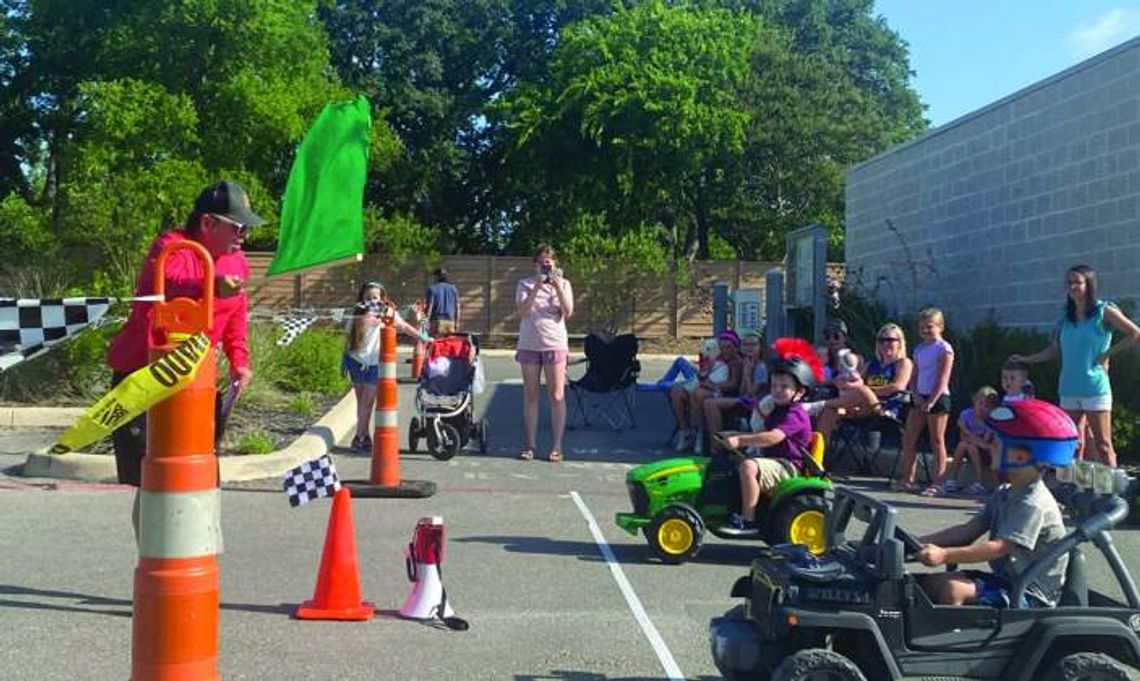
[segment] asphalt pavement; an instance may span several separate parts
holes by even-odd
[[[468,452],[444,463],[422,453],[401,456],[402,478],[435,481],[439,492],[428,499],[354,499],[353,512],[362,595],[379,609],[374,620],[356,623],[297,621],[288,615],[296,604],[312,596],[330,505],[325,499],[293,510],[274,479],[226,485],[222,494],[225,553],[221,555],[220,672],[225,679],[491,679],[584,681],[718,678],[708,650],[707,621],[733,606],[728,589],[747,569],[755,546],[710,538],[695,562],[669,567],[653,560],[643,538],[628,535],[613,523],[614,513],[630,508],[623,482],[629,467],[664,456],[671,422],[663,397],[648,392],[637,395],[637,427],[617,433],[599,427],[571,431],[566,438],[566,462],[519,461],[521,385],[511,358],[486,356],[488,389],[478,401],[478,413],[491,419],[490,451],[485,455]],[[130,523],[132,488],[78,481],[21,478],[10,474],[0,477],[0,611],[7,633],[0,654],[0,676],[6,679],[123,679],[130,671],[132,575],[137,559]],[[455,632],[397,618],[396,613],[410,589],[402,555],[418,517],[442,515],[448,532],[442,578],[457,614],[471,622],[468,632]],[[928,500],[886,493],[883,479],[855,478],[849,483],[894,501],[907,527],[920,534],[965,519],[978,503],[963,499]],[[0,465],[16,466],[26,451],[52,439],[52,430],[10,429],[0,433]],[[338,467],[343,478],[367,478],[369,458],[336,448]],[[1113,536],[1133,568],[1140,543],[1135,530],[1120,530]],[[1117,594],[1106,567],[1089,552],[1093,584]],[[400,388],[402,424],[409,417],[413,387]],[[646,359],[643,374],[656,379],[669,362]],[[541,428],[549,428],[545,405]],[[540,457],[549,445],[540,439]]]

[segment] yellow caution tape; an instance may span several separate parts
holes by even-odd
[[[48,453],[61,454],[77,450],[103,438],[138,415],[180,390],[192,382],[210,349],[210,341],[203,332],[189,337],[173,349],[148,365],[132,373],[101,398],[60,437]]]

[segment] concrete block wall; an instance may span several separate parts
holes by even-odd
[[[1073,264],[1086,263],[1099,272],[1102,297],[1140,301],[1140,38],[1136,38],[849,169],[846,192],[846,284],[873,294],[895,312],[908,312],[931,304],[943,308],[956,328],[969,328],[992,312],[1004,325],[1045,328],[1057,319],[1064,301],[1064,271]]]

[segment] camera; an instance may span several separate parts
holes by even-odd
[[[551,279],[551,275],[553,270],[552,266],[548,264],[542,264],[540,267],[540,271],[543,277],[544,283],[550,283]]]

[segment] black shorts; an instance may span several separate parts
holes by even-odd
[[[948,413],[951,411],[952,405],[950,394],[943,394],[935,400],[932,407],[928,413],[933,414],[939,414]],[[924,402],[930,400],[927,396],[922,396]]]

